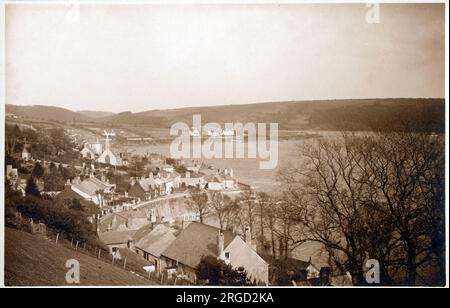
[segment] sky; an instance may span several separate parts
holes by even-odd
[[[364,4],[228,5],[32,5],[9,4],[6,8],[6,103],[22,105],[51,105],[75,110],[126,111],[136,112],[157,109],[279,101],[364,98],[423,97],[445,97],[445,6],[441,4],[381,4],[379,14],[379,23],[367,23],[366,18],[369,9]]]

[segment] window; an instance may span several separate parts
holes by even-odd
[[[229,252],[225,252],[225,257],[228,261],[230,258],[230,253]]]

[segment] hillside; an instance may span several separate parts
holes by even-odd
[[[32,119],[47,120],[63,122],[78,121],[91,121],[92,119],[85,115],[63,108],[58,107],[37,105],[31,106],[22,106],[6,104],[5,109],[6,113],[12,113],[19,116]]]
[[[156,128],[167,128],[177,122],[192,123],[192,114],[202,114],[202,123],[214,122],[222,124],[228,122],[279,123],[279,128],[287,130],[345,130],[356,131],[401,129],[406,123],[409,130],[435,132],[443,133],[445,126],[445,108],[444,99],[416,99],[402,98],[400,99],[368,99],[334,100],[301,101],[276,102],[236,105],[197,107],[184,108],[165,110],[152,110],[138,113],[124,112],[116,114],[84,112],[78,113],[61,108],[40,106],[34,106],[28,107],[7,105],[7,111],[23,116],[38,117],[56,121],[72,121],[76,119],[80,121],[94,121],[103,125],[143,125]]]
[[[61,246],[57,246],[53,243],[41,237],[13,229],[5,228],[5,268],[4,275],[5,285],[10,286],[66,286],[65,275],[68,269],[64,266],[67,259],[77,259],[80,263],[80,285],[112,286],[113,285],[154,285],[155,283],[149,280],[136,276],[125,270],[84,254]]]
[[[84,110],[82,111],[78,111],[77,113],[90,118],[95,119],[107,117],[112,116],[115,114],[111,112],[98,111],[94,111]]]
[[[401,125],[407,124],[410,129],[418,131],[426,131],[443,132],[445,125],[444,111],[445,107],[443,99],[360,99],[354,100],[299,101],[264,103],[241,105],[215,106],[186,108],[167,110],[155,110],[137,113],[127,112],[99,119],[99,122],[121,124],[143,124],[155,127],[169,127],[176,122],[192,123],[192,114],[202,114],[202,123],[213,122],[221,123],[230,122],[279,123],[280,129],[352,130],[360,131],[371,130],[387,130],[400,128]]]

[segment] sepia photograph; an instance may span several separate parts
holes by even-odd
[[[448,1],[399,2],[309,1],[85,1],[7,1],[1,5],[2,82],[1,127],[2,168],[1,278],[1,287],[126,287],[171,288],[173,303],[255,302],[277,303],[276,289],[380,287],[448,287],[448,37]],[[213,297],[209,293],[219,286],[231,291]]]

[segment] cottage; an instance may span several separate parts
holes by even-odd
[[[206,184],[204,175],[200,173],[192,173],[188,170],[180,179],[180,183],[185,186],[188,187],[193,187],[204,188]]]
[[[252,246],[250,237],[245,241],[237,235],[229,231],[222,231],[218,228],[196,222],[192,222],[183,230],[166,250],[160,255],[160,260],[165,263],[168,268],[176,267],[188,276],[195,280],[195,270],[203,256],[213,256],[229,264],[234,268],[238,268],[242,267],[246,270],[249,277],[258,283],[267,285],[269,281],[269,270],[268,263],[258,255]]]
[[[100,219],[98,226],[98,232],[124,231],[127,230],[137,230],[145,226],[150,224],[149,217],[146,212],[141,210],[142,211],[125,211],[117,213],[113,213],[106,215]]]
[[[29,161],[31,158],[31,154],[27,148],[25,147],[27,146],[24,146],[21,156],[21,158],[25,161]]]
[[[129,249],[133,240],[133,236],[134,236],[137,230],[128,230],[124,231],[114,231],[102,233],[99,234],[99,239],[108,247],[110,254],[114,255],[115,259],[121,259],[120,252],[120,248],[125,248]]]
[[[233,168],[228,171],[229,170],[225,169],[223,171],[219,171],[214,174],[211,174],[205,177],[206,187],[209,190],[223,190],[232,189],[237,187],[237,181],[234,177]]]
[[[102,207],[107,205],[109,200],[110,202],[114,196],[114,193],[116,188],[116,184],[111,184],[107,181],[102,181],[96,178],[91,173],[91,176],[82,182],[79,177],[72,181],[68,181],[65,185],[78,194],[86,200],[91,201],[102,208]]]
[[[167,265],[165,264],[160,264],[160,257],[162,252],[167,249],[170,244],[176,239],[176,230],[164,224],[157,224],[153,229],[142,236],[138,234],[141,229],[136,234],[134,240],[134,244],[135,252],[140,255],[145,259],[152,262],[155,266],[156,272],[161,274],[161,269]],[[149,227],[144,227],[142,229],[146,229]]]

